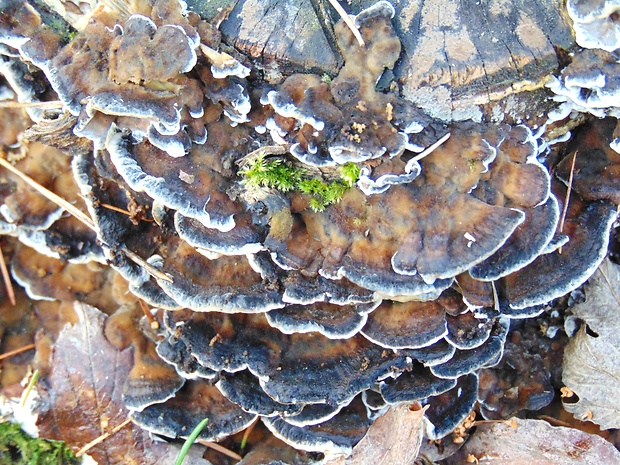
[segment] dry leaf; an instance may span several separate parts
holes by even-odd
[[[480,425],[464,446],[453,456],[446,460],[446,465],[460,465],[468,462],[468,457],[474,457],[486,465],[596,465],[620,463],[620,452],[610,443],[598,436],[575,429],[563,427],[555,427],[542,420],[526,420],[516,419],[518,427],[514,428],[504,422],[498,422]]]
[[[598,338],[589,334],[584,326],[569,342],[565,350],[563,366],[563,381],[567,387],[580,397],[577,403],[565,403],[564,407],[580,420],[589,419],[604,429],[620,428],[620,268],[606,259],[586,284],[586,301],[571,308],[574,315],[585,321],[590,329],[598,334]]]
[[[426,409],[422,409],[415,411],[410,410],[409,405],[402,404],[392,408],[384,415],[375,421],[368,431],[366,435],[353,449],[352,456],[346,459],[339,458],[329,462],[325,465],[378,465],[409,464],[413,462],[417,456],[422,440],[424,413]]]
[[[75,309],[80,320],[75,325],[66,327],[61,331],[54,347],[49,373],[41,378],[38,385],[42,402],[38,422],[40,437],[65,441],[76,450],[87,444],[126,420],[129,414],[122,401],[123,386],[133,363],[132,349],[119,351],[110,344],[103,333],[106,316],[95,308],[75,302]],[[95,459],[99,465],[116,464],[134,464],[173,463],[179,451],[179,446],[154,441],[140,428],[131,423],[86,452]],[[210,463],[201,458],[203,447],[196,447],[191,453],[189,463],[204,465]]]

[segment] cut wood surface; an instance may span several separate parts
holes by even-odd
[[[397,12],[393,22],[403,43],[403,52],[394,72],[405,96],[434,116],[446,120],[481,119],[482,113],[478,106],[505,99],[501,106],[484,108],[488,117],[502,118],[500,114],[511,112],[517,114],[531,108],[531,101],[519,102],[505,98],[522,91],[540,88],[546,77],[557,71],[560,65],[556,50],[572,50],[575,46],[569,20],[559,0],[481,0],[477,1],[429,0],[390,0]],[[248,55],[274,79],[293,72],[336,73],[342,61],[331,30],[340,17],[326,0],[218,0],[219,7],[230,12],[221,29],[228,42]],[[375,0],[351,0],[342,4],[351,15],[373,4]],[[200,13],[202,0],[194,0],[189,6]]]

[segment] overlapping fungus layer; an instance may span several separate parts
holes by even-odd
[[[249,69],[220,48],[217,30],[172,2],[154,1],[127,17],[97,12],[67,45],[42,24],[35,11],[16,0],[0,18],[0,41],[5,44],[3,75],[22,83],[24,61],[42,69],[69,116],[75,135],[92,140],[94,150],[70,150],[71,157],[38,142],[16,166],[53,191],[82,205],[96,225],[96,238],[53,205],[35,198],[21,179],[2,172],[2,231],[47,254],[67,260],[107,262],[128,281],[130,290],[153,307],[161,325],[159,333],[140,338],[136,333],[136,368],[124,397],[136,423],[166,437],[186,436],[201,419],[210,418],[201,438],[214,441],[243,429],[259,417],[275,435],[295,447],[309,451],[349,453],[373,421],[395,403],[419,401],[427,405],[428,437],[441,439],[468,415],[478,398],[478,371],[499,362],[511,319],[538,315],[547,302],[576,288],[588,278],[606,253],[609,231],[616,216],[617,190],[613,175],[603,190],[597,180],[602,168],[615,166],[617,156],[606,152],[579,171],[565,217],[567,162],[561,162],[554,177],[540,161],[538,140],[526,126],[472,124],[446,127],[432,121],[394,91],[377,92],[375,82],[398,58],[401,45],[391,26],[392,5],[382,1],[354,18],[367,45],[361,48],[348,28],[339,23],[334,29],[346,64],[332,81],[311,75],[292,75],[277,87],[249,78]],[[37,270],[54,265],[21,248],[14,256],[13,275],[35,297],[56,298],[51,280],[65,276],[51,269],[42,281]],[[289,179],[253,182],[248,167],[284,167]],[[340,167],[354,165],[360,176],[349,183],[339,180]],[[149,268],[128,259],[127,250],[145,259]],[[32,115],[39,127],[50,120],[40,113]],[[119,312],[114,322],[133,321],[127,312]],[[597,150],[580,146],[580,161]],[[421,150],[441,139],[443,143],[418,157]],[[24,21],[6,21],[19,12]],[[40,98],[34,91],[23,98]]]

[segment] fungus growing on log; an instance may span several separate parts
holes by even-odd
[[[396,157],[402,154],[408,142],[407,133],[417,122],[400,120],[399,108],[407,105],[395,95],[376,92],[375,86],[385,69],[392,69],[400,54],[400,42],[390,24],[395,10],[388,2],[382,1],[359,14],[355,20],[366,43],[364,48],[360,48],[350,29],[342,22],[335,27],[335,32],[345,63],[338,76],[329,84],[312,75],[294,75],[288,78],[279,89],[268,92],[263,102],[270,105],[280,117],[296,120],[300,126],[294,130],[293,139],[297,141],[290,152],[303,163],[316,166],[325,166],[376,159],[383,156]],[[280,130],[285,133],[290,132],[288,128],[280,126]],[[278,119],[273,122],[278,125]]]
[[[588,48],[605,50],[610,52],[620,48],[620,28],[618,21],[617,14],[620,8],[617,1],[611,0],[568,0],[566,5],[568,13],[572,20],[577,42],[581,47]]]
[[[14,165],[72,203],[86,202],[87,226],[79,226],[54,203],[42,200],[11,174],[0,173],[0,231],[33,246],[33,231],[45,237],[47,253],[66,260],[106,262],[124,278],[135,296],[108,319],[109,340],[119,351],[133,346],[133,366],[125,387],[125,402],[135,422],[151,432],[171,438],[186,437],[203,418],[210,419],[200,438],[211,441],[235,434],[259,418],[275,436],[293,447],[312,452],[349,454],[374,421],[393,404],[418,401],[427,406],[427,437],[444,438],[468,416],[478,397],[479,373],[499,363],[512,319],[536,316],[549,301],[573,290],[588,278],[605,255],[618,201],[617,153],[605,145],[616,136],[611,118],[597,124],[578,142],[566,146],[579,155],[541,157],[547,148],[526,125],[480,123],[445,124],[434,121],[400,96],[398,85],[387,82],[402,49],[391,22],[395,7],[383,0],[353,18],[366,44],[361,47],[343,22],[333,28],[345,64],[332,80],[313,74],[293,74],[277,82],[263,83],[230,48],[221,48],[219,32],[180,3],[157,1],[121,15],[97,10],[68,43],[44,25],[34,9],[12,0],[9,14],[24,21],[13,24],[0,15],[0,40],[25,62],[41,69],[71,118],[58,116],[57,127],[68,121],[74,135],[93,141],[66,155],[33,141]],[[13,277],[38,298],[65,299],[92,292],[92,303],[113,307],[101,296],[113,285],[97,265],[54,262],[19,245],[12,252]],[[582,52],[549,87],[564,101],[598,116],[616,114],[615,62],[607,51]],[[157,309],[145,313],[153,325],[146,328],[136,305],[137,296]],[[76,270],[83,273],[80,285],[63,292]],[[2,137],[11,144],[21,140],[10,131]]]
[[[573,62],[563,69],[559,77],[553,77],[547,85],[556,95],[554,99],[561,102],[569,102],[573,109],[582,112],[587,112],[601,118],[607,115],[618,116],[617,109],[620,105],[620,83],[618,79],[618,70],[620,66],[614,53],[596,49],[592,50],[586,49],[575,54]]]

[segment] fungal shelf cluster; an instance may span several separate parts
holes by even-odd
[[[222,45],[218,29],[173,1],[137,2],[129,13],[102,8],[87,15],[67,16],[78,32],[68,38],[50,29],[28,2],[8,0],[0,13],[0,74],[21,102],[61,101],[62,110],[50,111],[32,104],[28,155],[14,166],[77,207],[92,220],[92,228],[40,197],[18,176],[3,171],[0,232],[20,239],[11,263],[13,276],[35,299],[60,299],[52,264],[61,259],[76,274],[102,266],[83,295],[108,289],[118,273],[135,296],[150,305],[156,324],[141,331],[139,322],[129,331],[135,344],[135,371],[124,397],[134,422],[163,437],[186,437],[203,418],[210,419],[200,438],[214,442],[242,430],[259,418],[276,437],[299,450],[348,455],[376,418],[393,405],[418,401],[426,406],[427,438],[444,438],[467,417],[478,400],[479,371],[500,361],[511,320],[539,316],[548,302],[577,288],[591,275],[605,256],[618,202],[617,176],[600,177],[619,157],[607,147],[582,146],[568,206],[567,187],[573,157],[567,157],[551,170],[542,161],[546,144],[525,125],[469,123],[450,126],[431,119],[398,94],[398,86],[379,92],[375,84],[399,60],[401,43],[390,23],[395,9],[383,0],[353,18],[364,40],[362,47],[344,22],[333,27],[345,64],[334,79],[297,73],[274,85],[253,75],[250,64]],[[9,148],[29,123],[17,118],[2,134]],[[35,88],[31,73],[43,73],[50,87]],[[553,90],[569,89],[570,77],[563,73]],[[109,318],[121,322],[126,315],[120,310]],[[600,137],[611,139],[612,126]],[[146,361],[159,369],[143,369]]]

